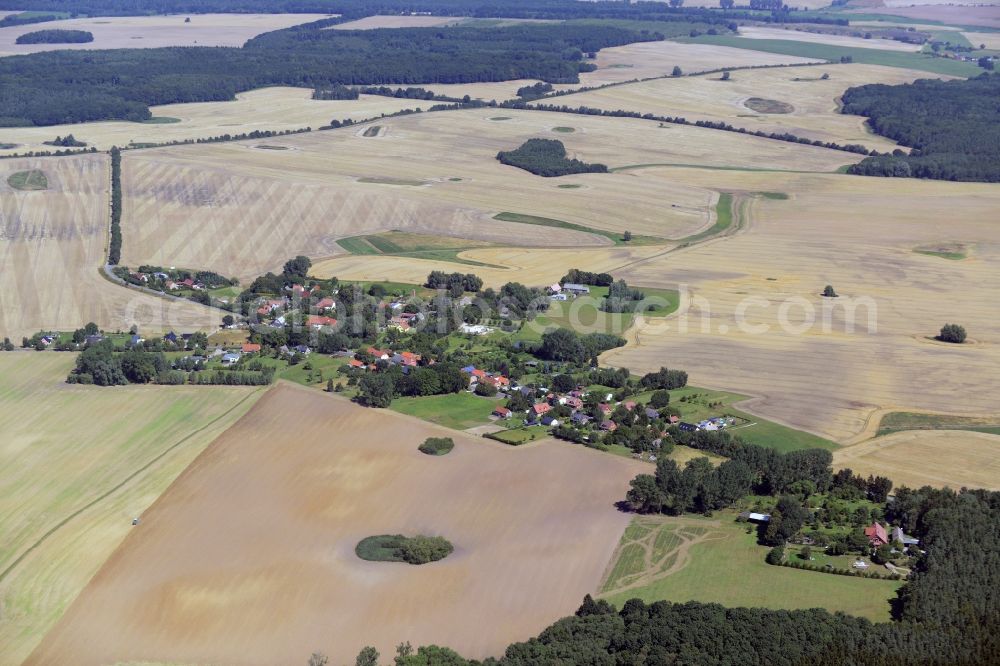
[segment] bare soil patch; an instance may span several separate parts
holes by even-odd
[[[775,114],[786,114],[791,113],[795,110],[793,105],[781,101],[755,97],[751,97],[744,102],[745,106],[758,113]]]
[[[143,520],[88,586],[27,664],[71,661],[83,665],[136,661],[258,664],[295,663],[313,649],[329,654],[332,663],[347,663],[368,643],[388,655],[399,641],[448,645],[473,658],[499,654],[510,641],[532,635],[577,606],[584,594],[596,592],[602,572],[630,518],[613,505],[643,464],[555,441],[519,449],[449,431],[395,413],[363,408],[320,392],[282,384],[272,389],[253,409],[215,442],[143,516]],[[362,561],[353,548],[367,535],[394,534],[444,534],[457,548],[447,559],[421,566]],[[417,452],[415,444],[435,434],[451,436],[457,445],[448,456],[433,457]]]

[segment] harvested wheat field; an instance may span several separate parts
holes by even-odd
[[[134,322],[145,332],[175,328],[187,331],[214,328],[218,319],[217,311],[186,301],[170,301],[128,290],[104,279],[98,271],[105,262],[109,218],[108,205],[109,168],[106,154],[68,157],[12,159],[0,162],[0,276],[0,336],[17,341],[40,330],[74,330],[91,320],[107,330],[128,329]],[[25,170],[39,170],[46,176],[48,189],[34,191],[17,191],[7,184],[8,175]]]
[[[9,143],[17,146],[0,153],[14,154],[54,149],[43,142],[69,134],[102,151],[114,146],[139,145],[246,133],[258,130],[282,131],[325,126],[333,120],[359,120],[373,118],[420,105],[419,101],[363,94],[356,100],[311,100],[312,89],[285,87],[271,87],[237,94],[235,101],[174,104],[151,107],[153,118],[166,121],[137,122],[115,121],[36,127],[0,128],[0,143]],[[267,138],[256,142],[265,145],[270,142]]]
[[[555,441],[515,448],[449,431],[391,412],[367,409],[317,391],[281,383],[267,393],[250,412],[211,445],[157,501],[26,664],[54,664],[68,660],[81,665],[132,662],[278,664],[299,662],[315,650],[329,654],[332,663],[347,663],[366,644],[390,655],[397,642],[449,645],[470,658],[500,653],[509,642],[535,633],[577,607],[584,594],[594,591],[630,517],[615,508],[631,477],[646,465]],[[397,533],[443,535],[455,545],[455,552],[440,562],[424,565],[363,561],[354,554],[354,546],[367,535]],[[426,436],[453,436],[457,447],[445,457],[425,456],[416,449]]]
[[[918,20],[927,20],[960,25],[970,25],[1000,28],[1000,8],[995,0],[971,0],[967,2],[928,3],[911,0],[890,0],[884,4],[890,8],[883,11],[892,15]],[[849,10],[844,14],[849,14],[855,11],[870,13],[871,9]]]
[[[845,35],[811,32],[804,30],[797,30],[790,28],[772,28],[752,26],[744,26],[739,29],[740,36],[752,39],[787,40],[835,46],[916,52],[921,50],[922,44],[911,44],[889,39],[867,39]]]
[[[996,378],[1000,365],[1000,333],[997,329],[995,295],[1000,287],[1000,251],[993,222],[1000,207],[1000,189],[996,185],[837,176],[726,172],[724,179],[712,171],[674,169],[671,173],[678,182],[790,194],[790,200],[753,198],[745,208],[744,227],[737,234],[636,263],[615,275],[639,286],[687,289],[679,316],[645,324],[633,331],[631,345],[606,353],[605,361],[643,372],[665,364],[690,371],[692,384],[757,396],[746,406],[765,417],[842,442],[865,429],[868,416],[880,408],[944,411],[974,416],[996,412]],[[970,248],[968,259],[956,261],[914,252],[914,248],[940,243],[946,238]],[[932,340],[944,323],[955,321],[966,327],[972,342],[953,346]],[[824,300],[819,294],[828,283],[841,297]],[[954,201],[962,200],[962,216],[954,215]]]
[[[927,485],[957,489],[964,487],[1000,490],[1000,435],[958,430],[925,430],[900,432],[870,440],[860,444],[844,447],[834,452],[834,468],[849,468],[862,475],[880,474],[891,478],[897,486],[906,485],[915,488]]]
[[[0,535],[0,610],[0,665],[15,666],[25,659],[132,528],[132,517],[141,515],[208,443],[245,412],[263,391],[254,388],[137,386],[114,388],[71,386],[64,381],[75,360],[75,354],[26,352],[0,354]]]
[[[580,93],[560,98],[560,102],[572,106],[579,105],[607,110],[621,109],[659,115],[684,117],[690,121],[701,120],[719,121],[756,131],[790,133],[813,140],[830,141],[843,144],[858,143],[883,152],[893,150],[895,142],[871,133],[865,125],[865,117],[839,114],[839,98],[847,88],[873,83],[896,84],[909,83],[918,78],[926,78],[926,73],[874,65],[850,64],[734,71],[728,81],[721,80],[719,74],[653,80]],[[791,113],[757,113],[746,105],[747,100],[755,97],[769,99],[792,105]]]
[[[279,267],[287,257],[302,253],[319,259],[345,253],[335,241],[346,236],[398,230],[524,246],[559,247],[600,247],[612,244],[608,237],[576,229],[502,222],[492,218],[498,213],[509,212],[567,222],[591,229],[638,234],[670,239],[689,236],[711,226],[717,194],[711,187],[678,185],[670,177],[636,171],[543,178],[495,160],[498,150],[515,148],[531,137],[560,138],[574,157],[615,166],[649,163],[732,165],[830,171],[857,158],[848,153],[687,126],[658,127],[655,122],[504,109],[501,121],[495,108],[413,115],[377,121],[372,126],[269,139],[265,143],[288,150],[259,150],[257,141],[127,152],[123,161],[124,200],[124,260],[128,265],[147,262],[208,268],[245,278]],[[573,127],[572,133],[554,132],[554,127]],[[573,190],[558,185],[581,185]]]
[[[413,28],[446,26],[462,22],[466,19],[459,17],[453,17],[409,15],[390,15],[386,16],[372,16],[331,26],[329,29],[342,30],[366,30],[382,28]]]
[[[326,18],[323,14],[195,14],[190,16],[190,22],[185,23],[186,15],[80,18],[9,27],[0,29],[0,56],[15,55],[54,50],[149,48],[176,46],[241,46],[249,39],[259,34]],[[81,30],[91,32],[95,38],[92,42],[77,44],[16,44],[17,36],[41,29]]]
[[[432,270],[474,272],[488,286],[498,287],[507,282],[515,281],[534,286],[548,285],[558,280],[571,268],[585,266],[596,272],[611,271],[652,256],[663,254],[667,248],[660,246],[556,249],[503,247],[466,250],[458,254],[458,258],[490,265],[486,266],[472,266],[443,261],[393,256],[344,256],[322,261],[314,264],[311,274],[321,278],[337,277],[342,279],[364,281],[396,281],[421,284]]]
[[[972,32],[963,32],[962,35],[971,43],[976,47],[982,45],[991,50],[1000,50],[1000,33]]]
[[[624,46],[601,49],[593,62],[599,67],[595,72],[580,73],[580,83],[554,85],[557,90],[575,89],[584,86],[589,87],[646,78],[668,76],[675,66],[680,66],[685,74],[713,70],[725,67],[739,67],[820,62],[813,59],[714,45],[680,43],[669,41],[657,41],[630,44]]]

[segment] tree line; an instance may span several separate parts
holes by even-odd
[[[116,147],[112,147],[110,151],[111,173],[111,202],[110,237],[108,257],[108,264],[117,265],[121,259],[122,236],[120,221],[121,221],[122,205],[121,164],[121,151]]]

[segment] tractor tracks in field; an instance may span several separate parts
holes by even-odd
[[[231,414],[251,398],[262,392],[260,388],[249,392],[223,413],[197,429],[189,433],[163,450],[140,467],[130,473],[118,483],[81,507],[75,510],[60,520],[30,545],[7,566],[0,574],[0,584],[4,581],[26,558],[71,521],[85,512],[99,504],[126,486],[139,476],[150,469],[166,456],[197,435],[212,427]]]

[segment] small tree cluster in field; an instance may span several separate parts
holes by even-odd
[[[967,337],[966,330],[962,326],[955,324],[945,324],[941,329],[937,339],[944,342],[959,344],[964,343]]]
[[[822,293],[823,296],[829,298],[837,298],[838,296],[832,285],[826,285]]]
[[[454,447],[454,441],[448,437],[432,437],[427,439],[417,448],[421,452],[430,455],[444,455],[450,452]]]
[[[359,542],[355,549],[356,554],[362,559],[372,561],[404,562],[417,565],[424,564],[442,559],[454,551],[453,545],[442,537],[437,536],[433,537],[422,535],[411,537],[397,535],[381,535],[368,537]]]

